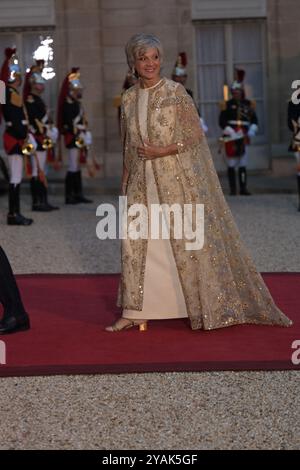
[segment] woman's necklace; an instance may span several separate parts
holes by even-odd
[[[141,87],[143,86],[139,87],[144,90],[149,90],[154,88],[160,84],[163,79],[162,77],[156,84],[149,87]],[[142,83],[142,81],[139,82]]]

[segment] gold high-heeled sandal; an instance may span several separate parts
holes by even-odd
[[[112,325],[105,328],[105,331],[112,332],[117,332],[129,329],[135,326],[137,326],[139,327],[139,331],[146,331],[147,329],[147,321],[142,322],[140,323],[137,321],[132,320],[123,318],[129,322],[130,323],[125,324],[121,327],[118,327],[117,325],[120,320],[120,319]]]

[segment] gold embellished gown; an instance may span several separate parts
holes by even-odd
[[[199,125],[199,118],[192,99],[186,92],[183,86],[164,77],[157,85],[143,90],[139,83],[123,93],[121,117],[124,157],[124,164],[128,170],[127,201],[128,207],[134,204],[142,204],[149,208],[152,202],[170,205],[177,203],[183,208],[185,204],[204,204],[204,246],[200,249],[191,251],[186,249],[187,240],[174,238],[172,226],[170,240],[145,238],[133,239],[129,237],[122,240],[121,249],[122,272],[118,292],[117,305],[123,308],[123,317],[137,319],[160,319],[188,317],[192,329],[214,329],[243,323],[288,326],[293,324],[276,306],[261,276],[256,269],[243,243],[221,188],[204,134]],[[179,142],[179,154],[143,161],[136,150],[146,140],[156,146],[165,146]],[[134,220],[134,216],[128,216],[128,224]]]
[[[144,289],[144,299],[142,312],[125,308],[123,311],[123,317],[133,319],[139,318],[148,319],[161,319],[187,317],[187,313],[183,295],[170,242],[168,239],[153,239],[149,238],[147,246],[147,254],[146,258],[144,288],[141,286],[140,290]],[[147,124],[147,114],[149,94],[157,85],[147,89],[139,88],[138,116],[141,135],[144,141],[148,141]],[[159,198],[156,187],[155,180],[150,159],[145,162],[145,173],[147,192],[147,205],[149,209],[151,203],[159,204]]]

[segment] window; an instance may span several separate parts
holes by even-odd
[[[232,84],[235,67],[246,71],[244,83],[247,98],[256,100],[256,110],[259,122],[259,130],[254,142],[261,143],[266,142],[265,113],[265,57],[264,20],[242,20],[229,22],[199,23],[196,28],[198,99],[199,109],[209,128],[208,138],[217,138],[220,134],[220,128],[218,124],[220,109],[219,104],[223,99],[223,86]]]

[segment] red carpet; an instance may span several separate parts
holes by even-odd
[[[17,278],[32,324],[30,331],[0,337],[6,344],[6,365],[0,365],[0,376],[16,376],[61,374],[175,371],[246,370],[273,370],[300,369],[300,365],[294,365],[291,361],[292,350],[291,345],[294,340],[300,340],[300,273],[270,273],[263,276],[278,306],[295,322],[291,328],[245,325],[210,331],[192,331],[185,320],[154,321],[150,323],[147,333],[134,330],[112,334],[103,331],[104,326],[110,324],[120,312],[115,303],[119,275],[24,275]]]

